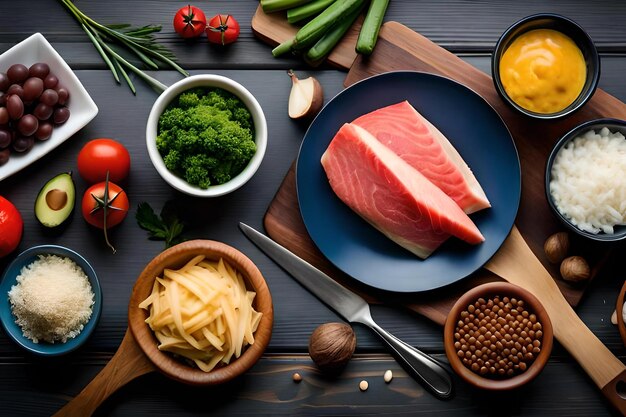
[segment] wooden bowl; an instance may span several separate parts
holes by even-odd
[[[130,329],[137,344],[158,370],[171,378],[181,382],[193,385],[214,385],[226,382],[245,372],[258,361],[270,341],[273,322],[273,308],[270,292],[261,273],[251,260],[234,248],[219,242],[208,240],[193,240],[182,243],[164,251],[153,259],[142,272],[136,282],[131,295],[128,312]],[[262,318],[254,335],[255,342],[247,348],[241,356],[226,366],[220,367],[208,372],[192,367],[168,353],[157,349],[158,342],[152,331],[145,321],[148,315],[147,311],[137,306],[151,293],[155,277],[161,276],[165,268],[179,268],[196,255],[205,255],[207,259],[216,260],[223,258],[242,274],[248,288],[257,293],[253,304],[255,309],[263,314]]]
[[[616,313],[617,325],[623,342],[626,347],[626,326],[623,319],[623,310],[624,300],[626,292],[626,279],[621,289],[617,299],[616,309]]]
[[[451,366],[460,377],[470,384],[478,388],[490,390],[510,390],[521,386],[529,382],[539,374],[547,362],[553,345],[553,331],[551,322],[546,311],[537,299],[528,291],[515,285],[504,282],[495,282],[481,285],[472,289],[459,298],[448,315],[444,329],[444,347]],[[496,295],[502,297],[516,298],[524,301],[528,309],[535,314],[542,325],[543,333],[541,351],[525,372],[512,377],[499,379],[483,377],[467,368],[457,356],[457,351],[454,346],[455,341],[454,336],[455,328],[462,311],[481,297],[492,297]]]

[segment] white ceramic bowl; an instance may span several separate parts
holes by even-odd
[[[44,62],[48,64],[52,73],[58,77],[60,85],[66,88],[71,95],[67,105],[70,111],[70,117],[66,123],[55,127],[51,136],[48,140],[41,142],[37,141],[29,152],[22,154],[13,152],[8,162],[0,167],[0,181],[15,173],[39,159],[68,139],[90,122],[98,114],[98,108],[71,68],[40,33],[36,33],[0,55],[0,72],[6,72],[11,65],[20,63],[28,67],[37,62]]]
[[[192,76],[179,81],[169,87],[158,97],[149,114],[146,131],[146,142],[149,155],[153,164],[160,176],[174,188],[186,194],[202,197],[215,197],[229,193],[241,187],[252,177],[259,167],[264,156],[267,144],[267,124],[262,108],[252,94],[240,84],[226,77],[208,74]],[[255,133],[256,152],[248,164],[240,174],[223,184],[211,186],[206,190],[189,184],[183,179],[167,169],[159,152],[156,145],[156,139],[158,132],[158,122],[159,118],[168,105],[179,95],[185,91],[197,87],[215,87],[223,89],[237,96],[245,105],[252,115]]]

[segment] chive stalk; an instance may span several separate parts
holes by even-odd
[[[129,24],[121,24],[103,25],[86,15],[69,0],[58,0],[79,23],[112,73],[116,82],[120,83],[120,74],[135,95],[136,90],[126,70],[133,72],[143,80],[158,90],[162,90],[163,84],[150,76],[133,64],[129,62],[109,46],[109,43],[114,43],[125,48],[136,56],[149,69],[159,70],[159,65],[156,61],[167,65],[186,76],[190,74],[174,62],[175,56],[170,50],[156,41],[153,34],[161,30],[161,26],[149,25],[133,29]]]

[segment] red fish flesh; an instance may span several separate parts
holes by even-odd
[[[332,189],[339,198],[353,210],[394,242],[422,258],[426,258],[451,235],[455,236],[471,244],[477,244],[484,241],[484,237],[472,221],[453,200],[415,169],[365,130],[354,124],[344,124],[334,137],[321,159],[322,164]]]
[[[357,118],[353,123],[365,129],[404,160],[417,170],[449,196],[468,214],[491,206],[482,188],[471,171],[458,152],[441,132],[411,106],[406,100],[374,111]]]

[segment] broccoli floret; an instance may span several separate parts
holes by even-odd
[[[172,171],[176,171],[179,170],[179,165],[181,161],[180,157],[180,153],[175,149],[171,149],[163,158],[165,165],[168,169]]]
[[[194,92],[188,92],[180,95],[178,100],[180,108],[185,109],[195,107],[199,104],[200,100],[198,96],[199,95]]]
[[[256,150],[253,134],[253,124],[250,112],[240,100],[232,94],[220,89],[205,90],[195,89],[182,94],[163,113],[159,120],[159,133],[156,140],[157,148],[164,160],[166,167],[192,184],[206,189],[210,184],[222,184],[236,176],[249,162]]]
[[[185,178],[187,182],[197,185],[201,188],[206,189],[212,182],[213,177],[212,173],[219,164],[219,160],[204,154],[194,155],[186,157],[182,164],[185,174]]]
[[[179,108],[172,108],[164,111],[164,113],[160,116],[158,125],[160,133],[161,132],[166,130],[170,130],[175,127],[179,126],[180,123],[184,123],[185,113],[183,109]]]
[[[203,189],[207,189],[211,184],[209,176],[209,172],[204,166],[200,165],[193,165],[188,167],[185,171],[185,180],[189,183],[197,186]]]
[[[222,184],[229,181],[233,177],[232,172],[232,164],[228,161],[223,161],[212,171],[212,175],[214,179],[217,184]]]
[[[238,108],[233,112],[233,116],[234,120],[238,122],[241,126],[243,128],[250,130],[252,130],[252,116],[247,108]]]

